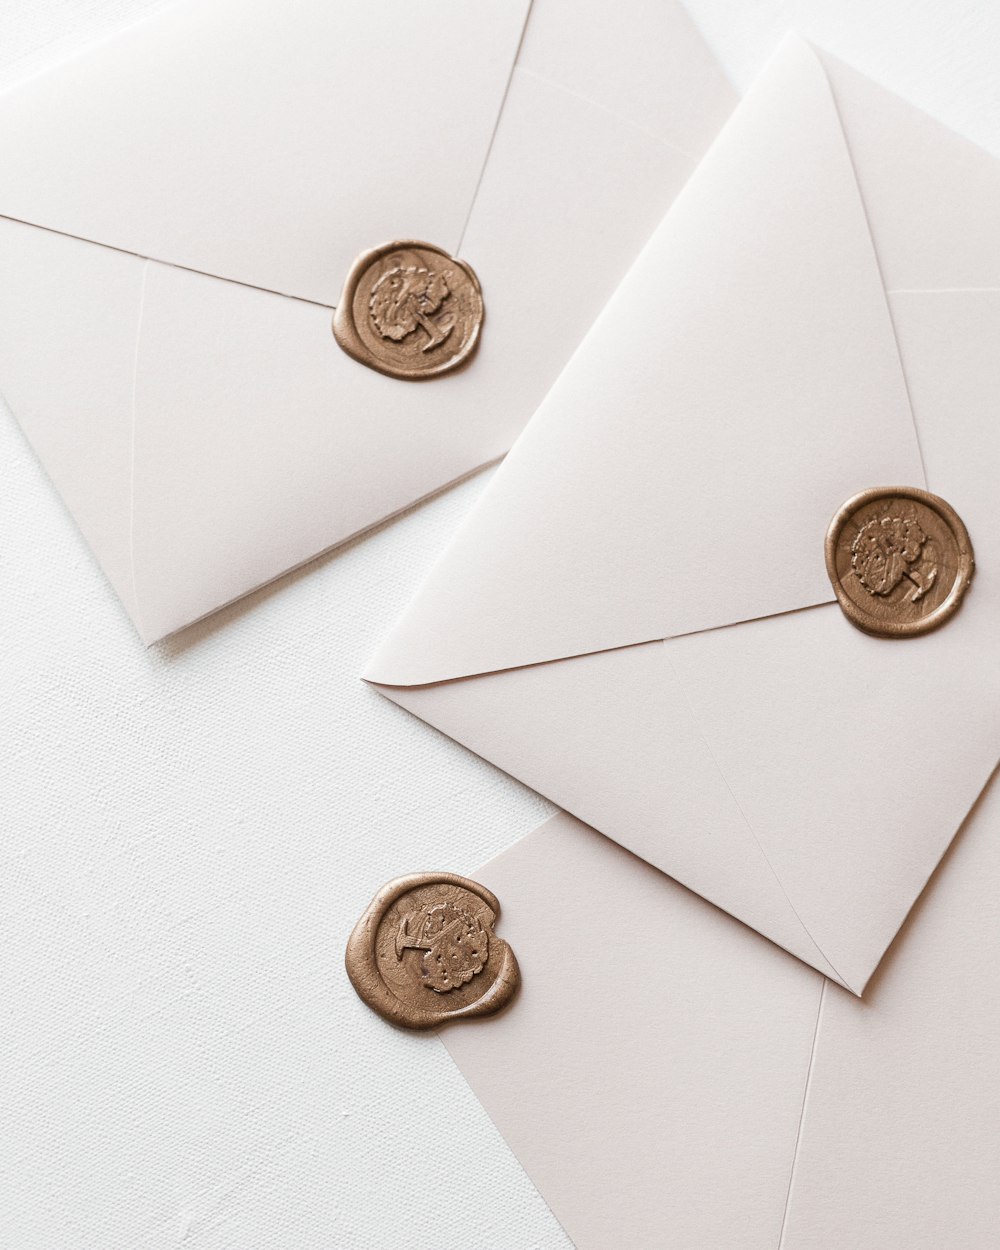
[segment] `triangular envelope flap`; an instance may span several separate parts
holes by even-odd
[[[329,312],[321,307],[151,262],[147,265],[142,320],[135,357],[134,498],[132,525],[139,632],[147,642],[162,638],[406,507],[503,452],[515,433],[488,402],[476,405],[477,377],[470,369],[402,396],[399,381],[358,365],[332,343]],[[535,372],[512,379],[504,393],[512,415],[525,410]],[[491,373],[494,395],[502,379]],[[406,421],[400,420],[400,404],[405,400]]]
[[[515,71],[465,235],[464,254],[471,255],[488,296],[489,327],[472,366],[426,386],[405,387],[339,352],[330,334],[330,313],[321,307],[151,262],[148,269],[136,372],[133,533],[140,631],[148,642],[164,636],[387,517],[507,451],[688,176],[694,162],[608,112],[545,80]],[[581,163],[577,149],[585,136],[590,159]]]
[[[125,379],[115,435],[92,440],[87,452],[125,466],[121,500],[104,508],[115,531],[86,530],[104,567],[124,570],[114,579],[145,642],[155,641],[388,517],[506,452],[695,165],[654,130],[639,128],[611,109],[582,98],[561,82],[559,49],[548,44],[548,62],[536,46],[534,64],[551,75],[515,70],[463,235],[488,295],[489,328],[472,367],[425,387],[408,388],[354,362],[335,348],[325,307],[130,255],[42,228],[8,224],[58,245],[128,263],[139,282],[125,346],[115,368]],[[67,445],[87,439],[91,419],[66,397],[47,416]],[[92,474],[89,497],[64,492],[83,524],[105,506],[102,474]],[[44,338],[50,353],[63,355],[56,333],[69,325],[68,352],[81,329],[69,316],[50,319]],[[683,77],[689,46],[664,48],[661,68]],[[718,108],[719,84],[708,83],[693,107]],[[88,333],[100,332],[89,311],[101,305],[99,290],[87,290]],[[552,225],[544,246],[539,246],[539,220]],[[596,38],[594,25],[579,31],[584,42]],[[38,290],[48,290],[42,255]],[[636,45],[641,34],[630,29],[626,43]],[[578,159],[583,140],[590,159]]]
[[[143,262],[137,258],[16,222],[0,220],[0,390],[130,614],[134,616],[134,584],[129,540],[133,374],[137,324],[143,280]]]
[[[826,70],[844,129],[886,289],[951,289],[999,287],[1000,275],[1000,160],[824,51],[818,53]]]
[[[687,697],[660,642],[415,688],[383,687],[389,698],[500,767],[833,979],[846,983],[807,929],[742,813],[692,715]]]
[[[958,616],[942,630],[900,643],[872,638],[850,627],[835,604],[651,644],[420,687],[382,687],[387,696],[501,766],[805,960],[860,994],[995,766],[1000,750],[1000,534],[994,497],[1000,472],[1000,429],[994,417],[1000,386],[1000,292],[975,290],[897,294],[892,306],[931,486],[957,504],[975,540],[978,564],[975,582]],[[782,913],[768,872],[780,883],[787,908]]]
[[[977,587],[955,622],[930,637],[892,646],[850,628],[835,605],[664,642],[688,695],[698,727],[705,736],[745,818],[814,941],[852,989],[861,992],[993,770],[1000,752],[1000,651],[996,644],[997,598]]]
[[[1000,292],[985,289],[902,292],[892,296],[892,309],[930,485],[957,507],[972,534],[977,561],[976,578],[959,615],[938,632],[894,645],[847,627],[837,607],[667,641],[666,645],[699,723],[748,821],[814,938],[853,987],[863,987],[1000,758],[1000,525],[997,520],[996,484],[1000,476],[1000,427],[995,419],[1000,385]]]
[[[834,510],[862,484],[884,481],[922,482],[922,471],[892,327],[851,163],[826,76],[811,47],[790,37],[737,110],[571,361],[464,527],[377,655],[367,676],[384,684],[419,684],[621,646],[804,607],[831,598],[822,558],[822,536]]]
[[[391,237],[427,237],[447,248],[457,248],[499,112],[528,8],[528,0],[441,0],[429,6],[394,0],[369,5],[302,0],[290,8],[264,0],[196,0],[178,5],[0,97],[0,214],[242,283],[333,305],[348,266],[358,253]]]
[[[579,1250],[772,1250],[778,1241],[816,1024],[822,982],[569,817],[560,814],[475,873],[502,901],[501,931],[516,951],[524,981],[516,1007],[483,1027],[444,1029],[441,1037],[475,1092]],[[817,1239],[811,1247],[853,1247]]]
[[[897,647],[846,628],[837,608],[669,641],[667,645],[697,718],[744,813],[816,941],[853,986],[863,987],[1000,758],[1000,530],[995,485],[1000,475],[1000,431],[995,415],[1000,387],[1000,234],[991,225],[1000,217],[1000,161],[824,54],[882,265],[930,489],[952,502],[967,525],[976,548],[977,576],[961,612],[948,628]]]
[[[618,0],[612,5],[605,0],[534,0],[518,59],[518,68],[553,82],[609,111],[636,128],[654,134],[693,158],[701,155],[737,103],[737,95],[682,4],[675,0]]]

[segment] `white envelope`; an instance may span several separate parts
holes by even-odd
[[[992,785],[971,817],[863,1000],[854,998],[566,814],[557,816],[475,874],[502,902],[498,932],[513,945],[522,973],[522,989],[508,1011],[494,1019],[446,1027],[440,1035],[463,1074],[578,1250],[668,1247],[725,1250],[992,1250],[1000,1217],[1000,1008],[995,990],[1000,940],[1000,786]]]
[[[735,97],[683,11],[672,3],[632,0],[611,10],[597,1],[537,0],[526,27],[530,0],[439,0],[434,4],[189,0],[0,97],[0,387],[146,642],[159,639],[504,454],[726,117]],[[381,376],[343,355],[330,333],[331,311],[355,255],[400,236],[426,239],[468,259],[484,284],[487,316],[480,350],[468,369],[420,386]]]
[[[859,995],[995,765],[1000,751],[1000,530],[994,497],[1000,468],[1000,233],[1000,163],[838,62],[789,36],[710,150],[366,674],[391,697]],[[977,578],[959,614],[938,633],[898,642],[861,635],[832,603],[822,547],[830,517],[856,491],[889,484],[925,486],[948,499],[967,523],[977,552]]]

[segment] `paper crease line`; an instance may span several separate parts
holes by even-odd
[[[0,214],[0,219],[55,235],[70,239],[83,244],[134,257],[146,261],[152,261],[163,266],[252,290],[334,311],[335,305],[322,303],[299,295],[253,284],[168,260],[161,257],[149,256],[88,237],[5,214]]]
[[[788,1222],[791,1198],[800,1149],[809,1093],[813,1074],[816,1052],[820,1033],[821,1019],[828,985],[828,981],[824,978],[820,991],[816,1019],[805,1080],[802,1103],[796,1133],[791,1167],[777,1246],[777,1250],[783,1250]]]
[[[869,240],[880,281],[887,316],[892,333],[896,354],[914,432],[914,436],[923,475],[923,486],[928,489],[926,466],[908,378],[903,360],[899,337],[888,296],[885,277],[871,227],[871,220],[864,194],[862,190],[856,166],[835,94],[825,67],[816,51],[812,50],[822,74],[852,172],[860,206],[865,219]]]
[[[686,702],[694,725],[712,760],[714,765],[756,846],[787,904],[803,932],[821,958],[832,971],[839,982],[853,993],[855,992],[816,940],[792,901],[743,808],[719,761],[708,737],[698,719],[693,702],[664,641],[663,646],[665,657]]]
[[[534,5],[532,0],[525,17],[517,47],[507,77],[482,165],[471,198],[468,211],[460,233],[454,254],[457,257],[461,255],[461,250],[476,204],[489,162],[502,119],[510,89],[524,42],[526,32],[531,19]]]
[[[621,125],[642,135],[669,150],[685,158],[694,166],[698,164],[699,158],[694,154],[647,128],[639,125],[607,106],[546,76],[526,67],[515,65],[515,69],[539,82],[564,93],[574,99],[612,118]]]

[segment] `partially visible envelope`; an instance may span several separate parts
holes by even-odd
[[[703,1250],[993,1250],[1000,1216],[1000,1008],[996,992],[1000,933],[1000,785],[990,786],[915,912],[913,929],[894,947],[864,1002],[855,999],[571,817],[559,815],[474,874],[501,899],[500,931],[517,953],[524,983],[512,1007],[499,1018],[448,1027],[440,1035],[458,1066],[578,1250],[675,1246]]]
[[[730,120],[367,672],[383,692],[859,995],[995,765],[1000,751],[1000,535],[995,495],[1000,473],[1000,233],[1000,163],[799,38],[790,35]],[[976,582],[959,614],[938,633],[897,642],[861,635],[833,604],[823,558],[823,534],[840,503],[867,486],[925,485],[948,499],[967,523],[977,552]]]
[[[321,0],[189,0],[0,97],[0,387],[146,642],[167,635],[502,455],[538,404],[736,100],[683,10],[673,3],[535,0],[509,0],[331,4]],[[399,237],[426,239],[468,259],[484,284],[486,324],[479,354],[461,373],[420,386],[383,377],[343,355],[330,334],[331,309],[355,255]]]

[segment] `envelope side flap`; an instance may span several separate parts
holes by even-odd
[[[150,261],[136,381],[134,548],[142,634],[148,642],[169,634],[372,526],[505,452],[688,175],[692,162],[611,113],[557,86],[515,69],[465,236],[489,299],[489,329],[472,366],[427,387],[409,387],[357,365],[335,347],[327,309]],[[580,162],[577,148],[585,135],[592,161]]]
[[[130,615],[135,615],[130,544],[133,371],[144,278],[144,261],[20,223],[0,220],[0,387],[9,406]]]
[[[626,123],[652,135],[695,160],[704,152],[738,101],[738,96],[682,4],[674,0],[620,0],[612,6],[601,0],[536,0],[528,20],[517,66],[614,113]]]
[[[1000,878],[1000,786],[994,781],[924,896],[873,990],[871,1006],[861,1006],[840,995],[827,995],[795,1175],[789,1193],[786,1229],[788,1247],[893,1247],[897,1250],[937,1250],[942,1246],[989,1247],[995,1239],[1000,1213],[997,1072],[997,1037],[1000,1032],[1000,998],[995,991],[1000,952],[997,882]],[[496,888],[488,871],[480,878]]]
[[[476,380],[468,370],[435,385],[409,388],[405,422],[400,420],[400,383],[373,370],[361,368],[333,343],[328,309],[150,261],[135,376],[133,549],[140,631],[147,642],[166,636],[389,517],[502,453],[510,435],[500,419],[527,402],[517,387],[502,393],[507,403],[482,404],[473,416]]]
[[[1000,427],[995,416],[1000,384],[1000,290],[893,294],[892,310],[930,485],[956,506],[969,529],[976,552],[976,577],[958,615],[944,629],[900,643],[874,638],[849,627],[835,606],[669,641],[664,646],[730,787],[809,931],[853,987],[862,990],[1000,760],[1000,531],[996,509],[996,484],[1000,477]]]
[[[518,66],[512,76],[504,107],[465,232],[462,253],[473,259],[487,298],[488,325],[467,378],[477,389],[468,412],[454,414],[456,438],[491,408],[503,419],[507,450],[552,385],[695,167],[694,161],[614,113]],[[465,379],[454,378],[434,391],[435,407],[446,406],[452,392],[465,388]],[[424,396],[409,395],[406,412],[424,408]],[[516,393],[524,402],[500,404],[499,397]]]
[[[492,1020],[486,1029],[444,1029],[442,1039],[484,1107],[580,1250],[612,1247],[769,1248],[777,1244],[816,1025],[822,980],[739,929],[732,921],[566,815],[558,815],[476,873],[502,899],[501,931],[517,952],[524,983],[515,1009]]]
[[[289,8],[262,0],[193,0],[173,7],[0,97],[0,214],[202,272],[331,306],[353,257],[388,238],[425,238],[456,249],[498,117],[530,0],[486,0],[474,6],[451,0],[424,7],[393,0],[376,5],[347,5],[301,0]]]
[[[787,611],[830,600],[821,542],[830,517],[861,482],[924,480],[910,409],[879,271],[844,136],[825,74],[811,47],[789,39],[725,128],[590,331],[464,526],[376,656],[367,675],[388,685],[414,685],[614,648]]]
[[[826,52],[818,52],[829,80],[846,136],[886,289],[916,291],[1000,288],[1000,235],[995,224],[1000,217],[1000,159],[986,151]]]
[[[741,808],[806,928],[853,991],[861,993],[906,915],[996,764],[1000,743],[999,682],[968,659],[990,648],[991,611],[969,603],[965,617],[913,648],[893,647],[848,628],[835,606],[667,642],[696,717]],[[1000,669],[994,646],[991,666]]]
[[[379,687],[383,694],[541,793],[687,887],[842,984],[844,980],[812,936],[748,822],[691,715],[688,698],[666,659],[662,644],[655,643],[419,688]]]

